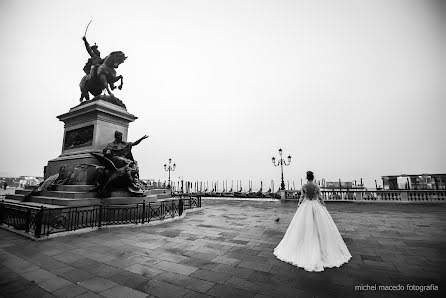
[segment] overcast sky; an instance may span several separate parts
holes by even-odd
[[[300,182],[307,170],[314,170],[317,179],[349,181],[363,177],[370,186],[384,174],[446,173],[446,6],[439,1],[383,0],[308,1],[212,0],[172,1],[46,1],[0,0],[0,66],[1,133],[0,176],[42,175],[44,164],[61,154],[64,127],[56,117],[79,103],[79,84],[88,55],[81,40],[88,22],[93,19],[86,36],[90,44],[97,43],[104,58],[110,51],[121,50],[129,57],[117,70],[124,76],[124,88],[114,93],[138,119],[129,126],[129,141],[134,141],[146,133],[151,137],[133,149],[142,178],[168,179],[162,165],[171,157],[178,166],[172,177],[196,180],[249,180],[279,183],[280,169],[272,166],[271,157],[277,157],[279,148],[292,157],[291,165],[285,169],[285,180]]]

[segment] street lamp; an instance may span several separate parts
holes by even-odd
[[[166,187],[170,188],[171,187],[170,184],[170,172],[175,170],[176,164],[174,163],[172,167],[171,165],[171,161],[172,161],[170,157],[169,159],[169,165],[164,164],[164,169],[169,172],[168,181],[168,186]]]
[[[279,149],[279,153],[280,157],[276,165],[276,161],[275,157],[272,157],[272,161],[274,166],[281,166],[281,190],[285,190],[285,186],[283,174],[283,166],[289,166],[291,162],[291,156],[289,156],[287,157],[288,161],[288,165],[286,162],[282,157],[282,149]]]

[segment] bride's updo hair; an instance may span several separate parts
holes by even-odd
[[[310,181],[314,180],[314,175],[312,171],[307,171],[306,175],[306,179]]]

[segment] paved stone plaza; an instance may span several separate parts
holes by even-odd
[[[424,297],[441,296],[446,285],[441,278],[446,262],[446,205],[414,205],[386,203],[355,204],[351,203],[326,203],[353,257],[348,264],[319,273],[310,273],[277,260],[272,254],[272,250],[280,241],[296,209],[296,203],[209,200],[203,199],[203,210],[189,213],[183,219],[158,225],[107,228],[89,233],[67,236],[41,241],[33,241],[0,228],[0,297],[232,297],[389,297],[412,296]],[[420,291],[408,289],[407,284],[418,286],[434,284],[439,287],[438,291]],[[405,286],[404,290],[389,291],[366,289],[375,286]],[[355,290],[355,286],[363,286],[364,290]],[[281,218],[277,224],[275,218]]]

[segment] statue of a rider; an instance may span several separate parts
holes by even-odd
[[[85,65],[83,69],[86,75],[89,75],[89,79],[90,78],[97,74],[97,70],[99,66],[103,63],[103,59],[100,56],[100,51],[98,50],[98,46],[95,44],[91,47],[87,40],[85,35],[82,38],[84,42],[85,47],[90,57]]]
[[[117,51],[112,52],[102,60],[101,55],[96,44],[92,46],[87,42],[85,35],[82,37],[86,49],[90,57],[84,67],[85,76],[82,79],[79,85],[81,91],[80,102],[90,99],[89,92],[94,96],[100,96],[105,89],[108,93],[109,97],[113,98],[117,103],[123,105],[122,102],[115,98],[111,90],[115,89],[114,83],[120,80],[120,84],[117,88],[121,89],[123,84],[123,79],[122,75],[117,75],[115,69],[127,58],[123,52]]]

